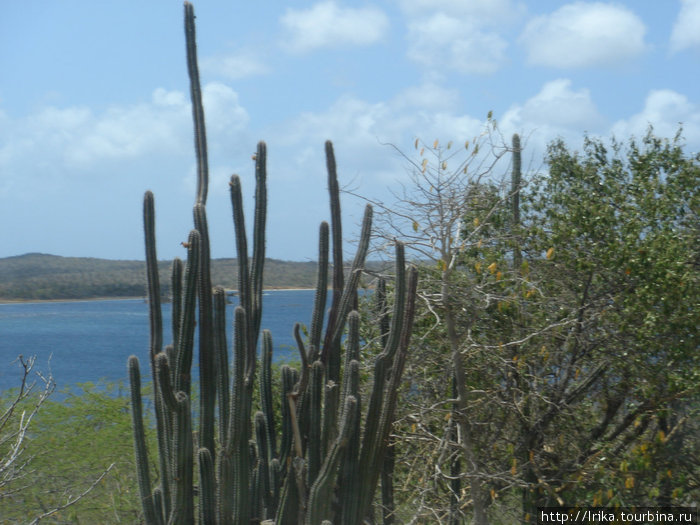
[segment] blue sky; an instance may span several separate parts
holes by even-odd
[[[407,181],[407,164],[386,142],[412,155],[414,140],[462,143],[479,135],[490,110],[506,138],[515,131],[527,138],[525,156],[531,169],[540,169],[546,144],[558,136],[578,148],[584,133],[622,138],[642,135],[651,123],[659,135],[672,136],[682,121],[688,151],[700,150],[700,0],[633,0],[610,2],[531,0],[394,0],[370,2],[293,1],[280,8],[267,3],[206,0],[194,3],[210,155],[209,219],[213,257],[235,256],[227,181],[233,172],[243,176],[247,202],[252,201],[252,154],[259,139],[268,142],[269,210],[267,254],[278,259],[315,260],[318,223],[328,217],[323,142],[334,140],[341,182],[371,198],[386,198],[388,190]],[[155,191],[159,258],[186,255],[181,245],[191,227],[195,168],[181,1],[107,2],[29,0],[5,4],[0,22],[0,257],[32,252],[120,259],[143,259],[141,203],[145,189]],[[345,236],[352,237],[364,203],[345,195]]]

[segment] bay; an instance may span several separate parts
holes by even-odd
[[[142,299],[127,300],[109,300],[0,304],[0,391],[20,386],[21,367],[17,359],[18,355],[29,356],[36,355],[35,370],[52,375],[59,390],[79,383],[105,381],[127,383],[126,363],[130,355],[136,355],[140,360],[142,378],[150,377],[148,350],[149,338],[148,304]],[[314,290],[273,290],[264,292],[262,328],[271,330],[275,350],[274,361],[299,360],[293,336],[293,328],[296,321],[308,325],[311,318]],[[171,342],[171,305],[166,303],[163,307],[164,345]],[[227,307],[227,329],[229,356],[231,347],[233,312],[238,300],[234,297]]]

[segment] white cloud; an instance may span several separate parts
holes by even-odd
[[[529,157],[537,163],[542,158],[548,144],[552,139],[561,138],[575,147],[580,143],[584,131],[593,134],[605,132],[606,120],[599,112],[587,88],[574,89],[570,79],[559,79],[545,83],[538,93],[521,104],[515,104],[509,108],[499,120],[499,125],[505,136],[515,133],[520,133],[526,141],[526,148]]]
[[[613,133],[620,138],[625,138],[634,135],[638,137],[643,136],[650,125],[654,127],[654,133],[659,136],[670,138],[674,136],[678,130],[681,123],[683,127],[683,134],[691,148],[696,151],[700,148],[700,106],[690,102],[686,96],[669,89],[651,91],[647,96],[642,111],[626,119],[621,120],[615,123],[612,129]]]
[[[559,79],[546,83],[536,95],[529,99],[522,105],[516,105],[510,108],[501,120],[502,125],[506,123],[524,125],[531,128],[543,126],[553,129],[568,129],[582,131],[587,129],[598,128],[603,124],[603,120],[591,98],[589,91],[585,89],[573,90],[570,79]]]
[[[24,176],[40,176],[40,171],[51,167],[52,173],[90,172],[105,162],[119,162],[142,158],[154,154],[179,154],[192,148],[191,107],[188,98],[181,92],[155,89],[150,102],[124,106],[113,106],[98,114],[87,107],[71,107],[65,108],[47,107],[22,119],[6,123],[13,130],[0,148],[0,168],[7,172],[29,171]],[[238,102],[238,95],[230,88],[218,82],[204,85],[203,96],[208,129],[217,136],[217,140],[231,144],[232,136],[240,132],[248,125],[248,115]]]
[[[459,95],[458,90],[454,89],[448,89],[431,82],[427,82],[419,86],[414,86],[407,88],[396,95],[393,104],[396,108],[405,108],[411,110],[419,109],[434,110],[448,110],[455,107],[458,103]]]
[[[286,46],[291,52],[306,52],[319,48],[349,45],[367,45],[375,43],[382,38],[389,28],[389,19],[382,11],[375,7],[353,8],[341,7],[335,2],[331,0],[318,3],[309,9],[303,10],[288,9],[281,18],[281,22],[289,34]]]
[[[646,30],[644,23],[635,13],[625,7],[597,2],[590,3],[576,2],[563,6],[550,14],[536,17],[528,23],[519,40],[527,47],[528,61],[532,64],[561,68],[578,68],[621,63],[642,53],[645,48],[644,37]]]
[[[700,0],[681,0],[682,4],[681,9],[675,22],[670,39],[670,47],[672,52],[677,52],[689,48],[696,47],[700,47]]]
[[[490,0],[486,3],[482,0],[401,0],[400,7],[411,16],[421,16],[428,12],[441,12],[453,16],[462,18],[466,21],[470,19],[472,23],[480,25],[493,25],[500,26],[514,21],[525,13],[524,3],[511,0]]]
[[[462,73],[487,74],[495,72],[504,62],[507,43],[499,34],[491,31],[484,31],[468,19],[451,16],[442,12],[438,12],[425,19],[416,19],[408,24],[408,54],[409,58],[430,69],[437,71],[447,68]]]

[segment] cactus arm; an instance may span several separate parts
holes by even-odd
[[[320,523],[325,519],[332,517],[332,510],[331,506],[333,493],[343,451],[347,446],[355,421],[358,416],[357,399],[350,395],[345,401],[343,412],[345,416],[341,422],[341,429],[328,454],[319,473],[310,490],[308,507],[306,515],[306,525],[313,525]]]
[[[518,239],[518,234],[517,230],[520,224],[520,200],[521,178],[521,142],[518,134],[514,134],[512,138],[513,163],[512,167],[511,187],[511,193],[512,217],[514,234],[513,267],[516,272],[520,271],[522,263],[522,256]]]
[[[152,365],[154,357],[161,351],[162,343],[162,317],[160,297],[160,289],[157,257],[156,253],[154,197],[152,192],[148,191],[145,194],[143,207],[147,277],[148,289],[150,333],[150,356]]]
[[[315,361],[312,366],[309,401],[309,416],[308,445],[307,449],[308,459],[308,478],[311,483],[315,480],[321,467],[321,422],[324,367],[320,361]]]
[[[147,449],[145,439],[142,411],[142,403],[139,364],[138,357],[131,355],[128,361],[132,411],[132,425],[134,437],[136,465],[140,496],[146,525],[158,525],[160,521],[157,515],[151,491],[151,484]]]
[[[360,471],[367,474],[361,488],[361,512],[360,517],[369,510],[380,472],[393,420],[400,382],[409,346],[415,308],[415,299],[417,283],[417,270],[413,266],[409,272],[409,278],[407,298],[405,306],[400,313],[403,318],[402,330],[394,360],[391,366],[391,378],[382,395],[382,402],[378,404],[379,410],[377,414],[371,417],[376,418],[376,422],[373,426],[372,434],[368,434],[369,430],[369,411],[360,458]],[[377,359],[375,366],[375,386],[372,393],[371,404],[375,394],[377,379],[380,375],[385,377],[387,363],[386,359],[380,359],[385,353],[383,352]]]
[[[172,310],[171,315],[172,325],[173,348],[179,348],[179,342],[180,328],[182,305],[182,293],[183,265],[182,260],[176,257],[173,261],[171,272],[171,298]]]
[[[194,466],[192,428],[189,397],[183,392],[177,392],[174,397],[177,404],[175,413],[173,439],[174,443],[173,452],[173,475],[174,485],[172,509],[169,524],[178,525],[187,525],[194,522],[194,510],[193,471]]]
[[[175,373],[175,390],[189,394],[191,385],[191,367],[194,341],[197,277],[200,252],[199,248],[200,236],[198,231],[191,230],[188,240],[188,254],[185,272],[185,285],[183,297],[183,302],[180,326],[179,346],[176,350]]]
[[[194,221],[196,230],[200,232],[200,252],[198,274],[199,317],[198,321],[199,329],[199,366],[200,380],[199,441],[202,446],[208,448],[213,455],[215,450],[214,441],[214,426],[217,383],[214,363],[213,316],[212,289],[210,271],[210,248],[205,206],[198,202],[194,208]]]
[[[216,287],[214,291],[214,322],[213,326],[214,338],[214,350],[216,366],[215,375],[217,379],[217,388],[219,415],[219,442],[222,447],[226,440],[228,427],[230,406],[229,375],[229,367],[226,334],[226,301],[225,292],[222,287]]]
[[[250,395],[251,385],[246,384],[246,352],[248,344],[247,328],[248,324],[246,311],[239,305],[234,311],[234,376],[233,393],[231,401],[228,448],[232,458],[233,484],[233,516],[236,524],[249,524],[251,509],[249,494],[249,480],[251,475],[249,451],[250,417]]]
[[[251,284],[252,308],[249,312],[250,333],[249,334],[252,350],[252,364],[255,360],[255,350],[257,346],[257,340],[260,328],[262,313],[263,274],[265,254],[265,234],[267,203],[267,190],[266,186],[267,170],[267,150],[265,142],[260,141],[257,146],[255,170],[256,181],[254,222],[253,229],[253,258],[250,278]]]
[[[165,473],[161,481],[162,495],[167,507],[170,499],[168,468],[168,459],[170,455],[168,435],[170,418],[164,409],[157,382],[155,362],[155,356],[161,352],[162,344],[162,320],[161,299],[155,233],[155,213],[154,196],[149,190],[144,197],[143,210],[148,291],[149,318],[150,330],[150,349],[149,354],[154,390],[154,403],[156,418],[157,437],[161,472]]]
[[[343,333],[345,319],[356,299],[356,292],[364,265],[370,242],[373,211],[371,205],[367,205],[365,209],[357,251],[351,269],[348,283],[343,292],[338,311],[338,321],[334,327],[334,332],[332,338],[332,345],[338,345]]]
[[[267,453],[270,460],[277,455],[276,434],[275,430],[276,426],[272,394],[272,365],[273,345],[271,333],[267,330],[263,330],[263,337],[260,384],[261,407],[266,421],[268,451]]]
[[[195,25],[195,17],[193,7],[190,2],[185,2],[184,6],[185,12],[185,29],[188,73],[190,81],[190,90],[194,127],[195,148],[197,159],[198,173],[197,184],[196,203],[206,204],[208,184],[208,164],[204,113],[197,60]]]
[[[203,447],[198,450],[198,457],[200,469],[200,502],[199,506],[200,514],[200,522],[203,524],[212,524],[216,523],[216,486],[213,459],[209,449]]]
[[[310,350],[315,348],[315,352],[309,354],[309,361],[314,362],[318,357],[317,353],[320,347],[327,296],[328,276],[329,228],[328,223],[324,221],[321,224],[319,230],[319,255],[317,281],[314,302],[312,318],[310,326]]]
[[[262,515],[257,517],[265,519],[275,512],[272,506],[272,495],[270,475],[270,462],[268,437],[267,420],[263,412],[257,411],[254,418],[255,423],[256,439],[258,450],[258,458],[257,473],[259,486],[258,491],[258,496],[262,504]]]
[[[341,466],[339,485],[339,497],[342,502],[340,523],[352,523],[355,516],[359,515],[361,496],[360,486],[361,480],[361,473],[359,469],[359,455],[361,440],[361,424],[360,417],[355,417],[349,436],[347,448]],[[346,370],[348,389],[348,393],[345,398],[352,397],[358,400],[357,407],[358,415],[361,411],[360,396],[359,362],[353,358],[348,364]],[[340,417],[345,418],[346,413]]]
[[[332,348],[331,342],[336,326],[340,321],[338,312],[344,287],[344,278],[342,244],[342,227],[339,192],[339,187],[337,179],[337,172],[332,142],[326,141],[325,148],[328,177],[328,188],[330,201],[333,268],[333,274],[332,285],[333,291],[330,311],[323,344],[321,348],[321,359],[326,367],[332,355],[340,350]]]
[[[247,240],[245,225],[245,219],[243,211],[242,193],[240,177],[237,175],[232,175],[229,185],[235,234],[235,239],[238,267],[238,283],[239,305],[244,308],[247,312],[251,312],[251,304],[249,280],[249,274]]]

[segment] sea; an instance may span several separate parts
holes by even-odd
[[[22,369],[18,356],[28,357],[36,356],[34,372],[52,376],[58,390],[69,389],[81,383],[128,383],[127,360],[130,355],[136,355],[140,361],[142,378],[150,378],[149,359],[149,322],[148,305],[144,299],[122,299],[61,302],[48,302],[0,304],[0,392],[20,386]],[[274,347],[273,360],[278,361],[298,361],[298,352],[293,335],[294,323],[299,322],[308,326],[311,322],[314,294],[314,290],[272,290],[264,292],[261,328],[271,330]],[[171,343],[171,304],[165,303],[163,307],[164,344]],[[229,359],[232,335],[233,312],[238,298],[233,297],[227,307],[227,328]],[[40,382],[40,378],[34,374],[33,379]],[[197,367],[195,354],[193,368]]]

